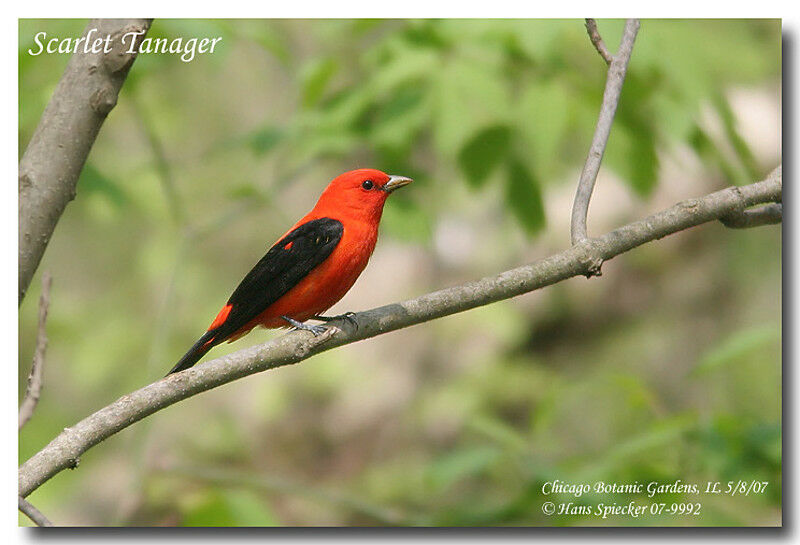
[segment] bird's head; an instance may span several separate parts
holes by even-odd
[[[395,190],[412,182],[410,178],[387,174],[381,171],[373,169],[359,169],[344,173],[332,180],[322,194],[315,208],[315,212],[321,215],[347,214],[355,218],[362,218],[368,221],[379,221],[387,197]]]

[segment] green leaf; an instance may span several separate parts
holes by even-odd
[[[656,149],[658,138],[651,102],[651,98],[658,89],[658,80],[653,74],[632,71],[626,79],[615,121],[609,139],[608,147],[609,163],[632,189],[641,196],[648,196],[655,187],[659,163]]]
[[[444,48],[451,44],[444,36],[440,29],[445,21],[439,20],[426,19],[418,21],[410,21],[405,29],[404,36],[408,42],[417,46],[422,46],[430,48]]]
[[[271,202],[270,195],[263,192],[255,185],[247,183],[242,183],[237,185],[233,185],[224,193],[233,200],[257,202],[263,205],[267,205]]]
[[[430,102],[426,100],[424,89],[419,86],[413,87],[402,87],[392,94],[386,102],[379,106],[370,120],[369,133],[369,140],[379,147],[387,147],[393,149],[407,149],[413,145],[416,136],[429,118]]]
[[[331,79],[336,73],[339,67],[338,63],[335,59],[328,57],[313,62],[305,68],[301,77],[302,81],[301,86],[302,90],[301,95],[301,102],[304,108],[308,108],[317,104],[324,94]]]
[[[409,84],[413,87],[415,82],[422,81],[440,68],[440,57],[435,53],[427,49],[415,47],[405,47],[394,52],[388,59],[378,63],[370,77],[367,84],[371,87],[371,91],[377,96],[381,96],[390,91]]]
[[[621,374],[611,377],[613,381],[620,389],[621,393],[625,394],[629,405],[636,410],[650,410],[657,402],[655,394],[652,389],[647,386],[641,378],[635,375],[625,375]]]
[[[432,119],[434,134],[434,143],[441,154],[452,157],[456,155],[476,132],[486,127],[506,124],[510,100],[508,82],[497,71],[482,63],[460,59],[449,63],[435,75],[433,81],[434,109]]]
[[[223,496],[227,506],[233,514],[235,522],[235,526],[244,527],[248,526],[252,527],[257,526],[279,526],[280,523],[276,516],[259,495],[254,492],[246,490],[233,490],[225,492]]]
[[[689,140],[690,145],[700,157],[712,161],[721,172],[724,178],[730,183],[738,185],[742,185],[751,181],[744,176],[742,171],[733,167],[719,148],[702,128],[696,125],[691,134]]]
[[[399,89],[390,95],[389,99],[385,101],[376,118],[376,125],[381,126],[385,124],[391,123],[402,117],[407,116],[417,108],[423,100],[424,96],[424,90],[419,87],[405,87]]]
[[[617,122],[611,131],[606,151],[606,160],[609,167],[613,170],[639,195],[646,196],[650,194],[654,188],[657,180],[658,158],[656,151],[656,140],[654,132],[650,128],[640,127],[634,129],[627,125],[618,118]]]
[[[266,506],[259,496],[252,491],[244,490],[235,490],[225,491],[211,490],[185,510],[182,525],[189,527],[276,526],[278,523],[275,516]]]
[[[649,131],[645,131],[632,139],[630,147],[630,152],[627,163],[628,167],[628,173],[627,180],[635,192],[642,196],[650,195],[656,186],[659,162],[656,150],[656,141],[654,133]]]
[[[472,476],[478,475],[499,458],[501,452],[493,445],[481,445],[476,447],[460,449],[445,455],[437,459],[429,466],[428,471],[431,486],[437,491],[444,491],[460,480]]]
[[[629,438],[621,438],[613,448],[607,450],[602,457],[592,460],[589,465],[581,470],[581,479],[592,479],[607,476],[622,467],[629,466],[642,459],[649,460],[655,454],[664,454],[670,445],[675,445],[679,439],[697,426],[697,415],[686,413],[663,418],[641,432]]]
[[[705,354],[696,367],[691,372],[696,375],[708,373],[725,365],[733,363],[760,348],[772,342],[780,341],[780,328],[774,324],[769,324],[741,330],[730,337]]]
[[[469,427],[473,430],[503,446],[507,450],[516,452],[525,451],[528,447],[528,442],[525,436],[505,422],[499,419],[493,417],[478,415],[469,422]]]
[[[430,218],[418,204],[411,200],[402,198],[398,196],[393,197],[384,210],[382,221],[382,228],[398,239],[420,243],[429,241],[432,236],[433,229]]]
[[[229,33],[234,34],[239,38],[251,40],[270,53],[281,63],[285,66],[289,66],[292,59],[292,54],[285,26],[274,21],[254,20],[223,20],[222,24],[226,26]]]
[[[555,79],[531,82],[521,97],[515,118],[516,127],[526,140],[540,175],[547,177],[555,175],[564,163],[564,158],[559,156],[558,151],[568,132],[572,99],[569,86]]]
[[[268,126],[258,130],[248,136],[247,141],[249,146],[256,155],[263,155],[271,150],[283,139],[284,135],[283,131],[277,127]]]
[[[130,200],[122,188],[111,179],[102,174],[93,164],[87,163],[81,173],[78,186],[80,191],[88,195],[94,194],[101,195],[107,199],[115,208],[120,209],[129,204]]]
[[[458,157],[458,162],[468,181],[474,187],[481,187],[487,178],[498,166],[504,162],[507,156],[511,137],[511,131],[507,126],[499,125],[483,129],[473,136],[462,148]]]
[[[761,173],[756,159],[745,140],[741,136],[736,126],[735,116],[727,99],[722,93],[716,93],[713,98],[713,102],[716,110],[722,121],[725,133],[746,173],[746,177],[752,180],[756,180],[760,177]]]
[[[510,159],[508,166],[508,174],[506,184],[506,203],[528,233],[532,234],[537,232],[545,226],[545,215],[540,183],[536,180],[526,166],[519,159]]]

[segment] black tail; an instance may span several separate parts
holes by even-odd
[[[216,343],[213,342],[214,332],[208,330],[186,353],[170,371],[167,375],[179,372],[189,368],[196,364]]]

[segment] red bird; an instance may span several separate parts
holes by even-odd
[[[223,342],[236,340],[258,326],[273,328],[290,326],[320,334],[325,326],[302,323],[310,319],[328,321],[334,318],[320,315],[344,296],[364,269],[375,247],[379,224],[386,199],[393,190],[413,182],[410,178],[388,175],[375,169],[359,169],[342,174],[333,180],[323,192],[314,208],[279,239],[243,279],[205,333],[171,370],[170,374],[187,369],[195,364],[213,347]]]

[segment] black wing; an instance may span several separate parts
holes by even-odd
[[[296,285],[315,268],[327,259],[341,240],[344,230],[343,225],[340,221],[328,218],[320,218],[306,223],[296,228],[275,244],[244,278],[229,298],[228,303],[232,308],[225,322],[218,327],[214,337],[225,337],[234,333],[257,316]]]
[[[187,352],[170,373],[176,372],[192,366],[212,347],[222,342],[255,318],[292,288],[329,257],[343,236],[344,228],[340,221],[329,218],[322,218],[305,223],[293,230],[275,244],[244,278],[226,303],[232,307],[224,322],[215,328],[211,329]]]

